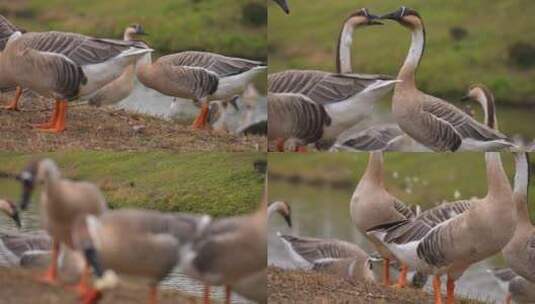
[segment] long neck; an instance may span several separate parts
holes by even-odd
[[[502,164],[501,157],[499,152],[485,152],[486,168],[488,188],[488,196],[493,197],[501,196],[505,195],[510,197],[512,194],[512,190],[508,179],[505,171]]]
[[[371,182],[371,184],[382,186],[384,179],[383,156],[382,152],[369,152],[369,159],[368,164],[363,177],[362,180],[367,182]]]
[[[352,61],[351,57],[352,55],[352,51],[353,33],[356,26],[350,17],[344,24],[340,33],[339,36],[337,47],[336,65],[338,73],[353,73],[352,65]]]
[[[493,98],[487,94],[482,91],[481,91],[477,99],[480,104],[482,107],[484,114],[484,119],[485,125],[489,126],[491,128],[498,130],[498,125],[495,108],[495,104]]]
[[[415,74],[418,67],[421,59],[423,55],[425,47],[425,31],[423,23],[420,25],[415,26],[412,30],[411,43],[409,51],[405,61],[399,73],[398,78],[402,80],[402,84],[415,86]]]
[[[515,169],[514,190],[513,197],[516,205],[518,218],[518,222],[523,224],[527,224],[531,225],[529,214],[528,201],[529,173],[529,167],[528,158],[526,153],[519,153],[515,155]]]

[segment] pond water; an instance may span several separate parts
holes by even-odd
[[[203,290],[203,285],[197,281],[190,278],[180,272],[179,269],[175,269],[161,284],[162,288],[175,289],[181,292],[201,297]],[[41,229],[39,222],[38,204],[32,204],[30,210],[21,214],[22,224],[22,230],[17,230],[11,219],[5,216],[0,216],[0,231],[11,231],[15,232],[20,231],[24,232],[33,231]],[[212,298],[216,300],[223,301],[224,299],[224,289],[220,287],[213,287],[211,290]],[[232,298],[232,303],[241,304],[251,303],[243,298],[233,293]]]
[[[293,229],[288,228],[283,219],[276,215],[269,220],[268,253],[268,264],[286,268],[296,267],[290,262],[287,250],[276,234],[278,232],[303,236],[323,238],[334,238],[354,242],[369,253],[374,251],[363,237],[352,224],[349,213],[349,203],[353,190],[351,189],[346,190],[334,189],[327,186],[311,186],[299,184],[290,184],[280,181],[270,181],[269,196],[270,201],[279,200],[285,200],[291,204]],[[499,262],[494,257],[471,266],[457,282],[456,294],[471,298],[492,302],[501,303],[507,294],[486,270],[498,266]],[[425,289],[431,293],[430,279],[429,279]],[[445,284],[442,285],[445,293]]]

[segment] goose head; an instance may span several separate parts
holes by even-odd
[[[146,33],[142,25],[135,23],[136,24],[132,24],[125,29],[124,36],[124,40],[130,41],[135,39],[133,38],[137,35],[139,36],[148,35],[148,33]]]
[[[288,203],[284,201],[277,201],[270,203],[268,207],[268,212],[270,216],[274,211],[278,213],[284,218],[287,223],[289,227],[292,227],[291,214],[291,209]]]
[[[410,29],[423,28],[423,21],[421,17],[416,10],[402,6],[401,8],[394,12],[379,17],[379,19],[388,19],[396,21],[400,23],[401,25]]]
[[[361,26],[378,25],[382,25],[383,23],[377,20],[381,17],[369,13],[368,9],[366,8],[362,8],[357,11],[351,14],[347,19],[345,23],[346,25],[348,24],[353,26],[354,27]]]
[[[0,210],[13,219],[19,229],[21,227],[21,223],[17,206],[12,202],[8,200],[0,199]]]
[[[351,279],[353,281],[375,282],[375,276],[373,272],[373,261],[369,258],[364,259],[360,258],[355,258],[349,265],[348,271],[348,275]]]
[[[490,90],[485,85],[481,84],[474,84],[469,87],[466,95],[460,99],[462,101],[466,101],[471,100],[476,102],[480,104],[483,109],[486,119],[486,123],[492,128],[497,128],[496,113],[494,97]]]
[[[291,13],[290,12],[289,7],[287,1],[288,0],[274,0],[284,11],[287,14]]]
[[[21,181],[22,187],[22,196],[20,204],[20,208],[23,210],[27,209],[27,208],[30,203],[31,196],[36,185],[44,183],[46,179],[59,178],[60,174],[59,169],[53,160],[49,159],[39,160],[30,162],[22,172],[17,176],[17,180]]]
[[[491,95],[490,91],[485,85],[481,84],[472,84],[474,85],[470,85],[467,91],[467,94],[460,100],[465,101],[471,100],[475,101],[479,102],[485,98],[488,98],[489,95]]]

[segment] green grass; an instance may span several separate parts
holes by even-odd
[[[155,209],[163,211],[204,213],[216,216],[227,216],[247,213],[257,208],[263,189],[263,175],[254,170],[253,162],[266,158],[264,153],[159,153],[75,152],[55,153],[32,155],[8,153],[2,152],[0,156],[0,171],[20,172],[29,160],[44,157],[49,157],[57,161],[65,177],[74,179],[91,181],[100,187],[112,208],[125,207],[133,207]],[[18,200],[20,196],[20,186],[15,181],[0,180],[0,196]]]
[[[404,201],[411,204],[419,204],[426,208],[445,200],[451,201],[455,199],[454,194],[458,190],[462,199],[485,196],[487,188],[483,153],[457,153],[453,154],[427,153],[386,153],[385,158],[385,183],[390,192]],[[311,180],[322,179],[333,181],[344,181],[356,186],[366,167],[369,154],[363,153],[312,153],[305,155],[292,154],[270,153],[268,157],[270,172],[285,176],[298,175]],[[502,159],[505,168],[512,182],[514,173],[512,155],[502,152]],[[532,182],[530,186],[530,193],[534,193],[535,186]],[[344,193],[353,191],[353,187],[340,191]],[[535,208],[530,208],[533,217],[535,220]],[[406,189],[411,189],[410,194]],[[532,196],[531,201],[535,201]]]
[[[160,55],[185,50],[205,50],[230,55],[263,60],[267,59],[266,25],[254,27],[243,21],[242,8],[249,3],[265,4],[263,0],[237,0],[229,1],[207,0],[101,0],[83,1],[61,0],[0,0],[0,14],[3,14],[16,24],[32,31],[56,30],[82,33],[96,36],[121,38],[125,27],[135,22],[142,24],[150,35],[146,39]]]
[[[270,6],[269,27],[270,72],[293,68],[335,70],[335,62],[336,40],[343,20],[352,12],[362,7],[370,8],[371,13],[382,14],[396,10],[402,4],[416,9],[422,16],[426,25],[427,35],[426,53],[417,76],[418,86],[423,90],[446,98],[461,97],[470,83],[481,82],[486,84],[494,91],[498,102],[516,104],[535,103],[535,69],[523,70],[511,65],[508,54],[509,46],[520,41],[532,43],[535,39],[529,12],[535,12],[535,2],[518,0],[488,1],[476,0],[472,1],[454,0],[446,2],[438,0],[421,1],[415,0],[407,0],[402,3],[395,0],[374,1],[370,0],[293,0],[291,4],[292,12],[290,16],[285,15],[274,5]],[[410,32],[393,21],[385,21],[385,25],[358,29],[355,34],[353,55],[355,71],[396,75],[406,55],[409,46]],[[450,37],[450,28],[459,26],[468,30],[468,36],[463,40],[456,42]]]

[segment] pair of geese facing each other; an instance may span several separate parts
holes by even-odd
[[[102,194],[96,186],[90,183],[73,181],[63,178],[57,165],[49,158],[31,163],[18,177],[24,187],[20,207],[24,210],[30,202],[31,194],[38,185],[43,186],[40,198],[41,222],[49,236],[50,264],[42,280],[52,283],[57,282],[60,251],[60,246],[76,251],[83,256],[77,288],[86,303],[96,303],[102,295],[101,290],[114,286],[117,282],[116,273],[146,278],[150,286],[149,303],[157,303],[157,286],[177,265],[186,275],[205,283],[204,303],[210,302],[209,286],[226,286],[226,302],[230,301],[231,290],[258,303],[266,303],[266,227],[267,205],[265,198],[256,212],[250,215],[213,219],[209,216],[178,213],[162,213],[155,211],[132,209],[109,210]],[[27,235],[20,235],[19,244],[26,244],[31,249],[34,243]],[[91,284],[91,268],[97,277],[93,288]]]
[[[478,150],[490,151],[517,147],[505,135],[482,124],[448,102],[422,92],[416,87],[415,74],[423,55],[425,43],[425,28],[421,17],[415,10],[403,7],[397,11],[380,17],[369,14],[364,8],[345,19],[338,41],[337,54],[337,73],[309,70],[292,70],[268,75],[268,110],[269,122],[268,139],[277,142],[277,148],[283,151],[285,142],[290,141],[289,146],[300,150],[305,145],[322,141],[335,141],[338,135],[370,115],[373,103],[379,100],[394,88],[392,103],[392,113],[403,134],[430,150],[437,151]],[[392,19],[412,31],[412,42],[407,56],[396,79],[382,75],[352,74],[351,55],[352,35],[354,30],[360,26],[380,24],[379,19]]]
[[[267,68],[262,62],[230,57],[212,53],[189,51],[161,57],[153,63],[150,57],[152,50],[146,43],[129,39],[125,41],[110,39],[100,39],[73,33],[59,32],[32,32],[24,33],[12,24],[4,17],[0,16],[0,68],[3,72],[0,76],[0,89],[18,88],[15,97],[9,107],[15,109],[23,88],[27,88],[46,98],[53,98],[57,102],[50,122],[35,126],[44,131],[58,133],[64,131],[68,102],[79,98],[90,99],[104,88],[108,93],[126,85],[134,73],[142,84],[165,95],[192,100],[201,107],[201,111],[193,123],[193,128],[205,128],[208,114],[208,101],[213,100],[229,100],[236,95],[240,95],[254,78]],[[129,38],[145,34],[142,26],[135,25],[129,33]]]
[[[441,275],[447,275],[447,304],[455,303],[454,292],[455,282],[469,266],[502,251],[509,267],[522,279],[518,279],[510,286],[513,296],[520,293],[518,288],[532,282],[535,256],[535,229],[529,219],[528,202],[529,166],[527,153],[515,153],[515,179],[513,191],[502,165],[500,154],[496,152],[487,152],[485,156],[488,190],[486,197],[458,201],[442,204],[418,214],[401,201],[389,193],[384,186],[383,158],[381,152],[372,152],[365,173],[359,182],[352,197],[350,211],[352,220],[356,227],[374,246],[384,260],[384,283],[390,286],[390,276],[389,265],[391,260],[397,260],[402,265],[398,285],[403,288],[407,283],[406,275],[409,269],[416,271],[422,276],[433,275],[433,286],[435,303],[442,303],[441,292]],[[355,245],[340,241],[299,238],[291,236],[282,236],[294,254],[311,263],[314,268],[322,270],[324,262],[340,276],[361,280],[370,277],[366,262],[369,256]]]

